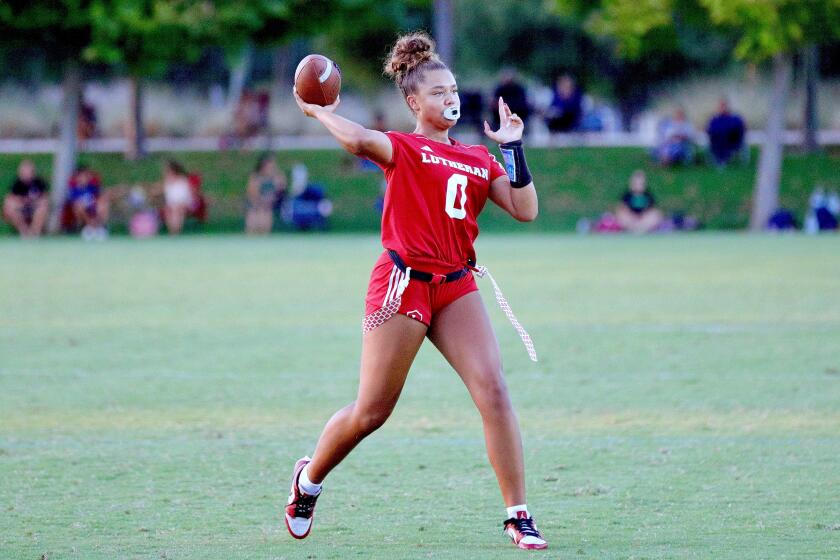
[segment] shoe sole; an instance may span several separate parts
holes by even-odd
[[[510,533],[506,532],[507,536],[511,539],[512,544],[514,544],[517,548],[525,550],[542,550],[548,548],[548,543],[541,544],[537,544],[517,543],[513,537]]]
[[[519,544],[515,545],[520,549],[527,550],[543,550],[548,548],[548,543],[544,544]]]

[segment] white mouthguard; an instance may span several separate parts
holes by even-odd
[[[443,111],[443,117],[448,120],[455,121],[460,117],[460,106],[451,106]]]

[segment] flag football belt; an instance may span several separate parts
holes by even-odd
[[[397,268],[407,276],[397,285],[396,297],[378,311],[366,317],[363,326],[363,332],[368,332],[388,319],[397,312],[401,304],[401,297],[408,284],[410,278],[425,282],[437,284],[442,284],[459,280],[472,271],[480,278],[488,277],[491,282],[497,302],[522,340],[530,359],[536,363],[537,355],[531,337],[517,319],[496,281],[485,266],[476,266],[475,261],[469,260],[464,268],[445,274],[435,274],[418,270],[408,267],[396,251],[388,250],[389,256]]]
[[[392,250],[388,250],[388,254],[395,266],[402,272],[408,271],[409,278],[420,281],[435,284],[442,284],[456,281],[466,276],[471,271],[467,267],[445,274],[436,274],[415,269],[407,266],[398,253]],[[473,267],[474,263],[467,263]]]

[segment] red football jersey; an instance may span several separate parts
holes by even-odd
[[[421,135],[387,131],[393,147],[392,161],[383,168],[387,182],[382,221],[382,243],[384,248],[397,251],[410,267],[434,273],[447,273],[464,266],[468,259],[475,259],[474,242],[478,234],[477,218],[487,201],[491,182],[507,172],[484,145],[466,145],[451,139],[452,145],[431,140]]]

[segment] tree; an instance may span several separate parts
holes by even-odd
[[[53,168],[51,198],[53,211],[47,228],[51,231],[57,231],[59,224],[59,212],[65,199],[66,189],[76,161],[76,130],[84,68],[79,62],[83,50],[89,44],[92,30],[90,23],[90,3],[82,0],[57,0],[48,4],[23,0],[6,0],[0,4],[0,44],[11,47],[39,46],[51,61],[61,67],[62,81],[62,103],[59,138]]]
[[[199,0],[177,1],[145,0],[94,0],[91,7],[92,25],[92,43],[83,51],[87,60],[102,62],[122,68],[128,77],[130,88],[130,116],[127,129],[128,146],[126,158],[135,159],[144,155],[144,134],[142,110],[142,84],[144,80],[162,75],[174,61],[196,61],[206,47],[218,45],[248,53],[248,41],[259,34],[278,33],[278,40],[292,28],[289,24],[297,10],[303,7],[302,0],[217,0],[209,3]]]
[[[772,61],[773,85],[764,142],[758,166],[749,229],[760,230],[765,226],[770,215],[777,208],[782,164],[782,140],[785,105],[791,82],[792,55],[808,44],[825,44],[840,37],[840,0],[556,0],[559,9],[585,15],[589,32],[616,39],[621,56],[642,57],[654,34],[672,32],[678,24],[703,29],[717,29],[734,34],[738,38],[733,54],[735,58],[760,64]]]
[[[716,71],[728,65],[734,40],[725,33],[701,34],[677,22],[674,30],[661,30],[646,37],[643,54],[639,56],[616,56],[616,40],[583,29],[589,24],[587,12],[568,9],[559,11],[543,0],[523,0],[511,1],[459,0],[455,5],[456,37],[469,37],[468,41],[457,41],[457,71],[459,76],[469,81],[482,81],[505,66],[514,66],[524,75],[545,84],[553,84],[559,74],[568,73],[575,76],[585,91],[615,99],[620,108],[624,127],[629,129],[635,116],[644,108],[654,85],[686,75]]]
[[[201,51],[194,41],[189,24],[190,3],[169,3],[150,0],[93,0],[91,8],[92,40],[83,53],[87,60],[101,62],[123,69],[128,76],[129,88],[129,115],[126,128],[127,147],[125,155],[127,159],[138,159],[145,155],[145,136],[143,122],[143,79],[162,74],[170,62],[198,56]]]
[[[453,20],[453,11],[452,0],[434,0],[433,8],[434,36],[436,41],[439,54],[444,63],[452,68],[454,61],[454,53],[453,45],[454,41]]]
[[[431,2],[427,0],[380,0],[373,2],[366,0],[344,0],[338,3],[332,17],[324,21],[316,39],[316,45],[320,43],[328,52],[333,53],[342,68],[343,80],[355,86],[372,90],[381,87],[383,64],[389,48],[400,33],[420,29],[429,29],[431,24]]]

